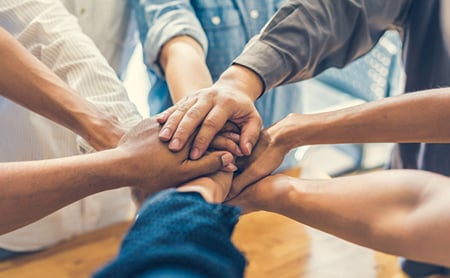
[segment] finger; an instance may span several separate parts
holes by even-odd
[[[169,149],[176,151],[182,148],[186,143],[188,139],[202,122],[204,118],[209,112],[211,110],[211,106],[210,102],[200,100],[184,113],[183,117],[179,121],[179,123],[174,132],[171,140],[177,142],[169,144]],[[196,157],[199,158],[200,156]]]
[[[187,99],[176,105],[174,110],[167,119],[162,128],[160,132],[159,136],[162,141],[167,141],[171,140],[172,147],[169,144],[169,148],[174,151],[179,151],[182,147],[178,142],[171,139],[181,120],[189,109],[192,106],[196,103],[196,99]]]
[[[176,110],[176,108],[175,106],[171,106],[171,107],[160,113],[155,116],[156,121],[160,124],[164,124],[172,113]]]
[[[234,132],[224,132],[220,133],[220,135],[228,139],[229,139],[238,144],[240,141],[240,134],[238,134]]]
[[[232,198],[239,194],[243,190],[249,185],[256,182],[262,178],[270,174],[271,173],[266,173],[260,169],[260,167],[256,164],[251,164],[248,168],[243,171],[240,175],[236,176],[233,180],[233,184],[228,197]]]
[[[200,128],[199,132],[194,141],[192,149],[190,156],[193,159],[197,159],[202,156],[207,149],[214,137],[222,128],[226,122],[229,116],[222,108],[215,106],[208,114],[204,120]]]
[[[219,171],[223,168],[233,169],[232,166],[234,166],[233,163],[234,160],[233,155],[228,152],[220,151],[214,151],[216,152],[211,152],[204,155],[201,159],[195,160],[186,160],[185,169],[186,173],[188,173],[189,178],[193,178],[210,174]]]
[[[261,132],[262,125],[262,121],[259,115],[255,111],[255,115],[249,118],[249,120],[242,126],[241,139],[241,144],[240,142],[241,149],[245,155],[250,155],[251,153],[253,148],[258,140],[260,132]]]
[[[233,155],[241,157],[243,154],[238,144],[234,141],[230,139],[220,135],[217,135],[213,140],[210,146],[210,148],[217,150],[226,150],[232,153]]]
[[[223,128],[222,127],[222,132],[231,132],[235,133],[240,134],[241,130],[239,126],[234,123],[230,121],[227,121]]]

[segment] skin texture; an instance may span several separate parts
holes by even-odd
[[[254,102],[263,90],[262,82],[258,76],[250,70],[241,66],[234,65],[225,71],[216,83],[208,88],[202,89],[180,99],[176,104],[159,115],[157,120],[164,125],[159,138],[164,141],[170,141],[169,148],[174,151],[178,151],[184,145],[195,130],[199,127],[199,131],[194,140],[193,147],[190,155],[192,159],[197,159],[204,153],[217,133],[222,130],[224,126],[227,122],[231,122],[241,129],[239,145],[243,154],[249,155],[257,141],[262,125],[262,121],[254,105]]]
[[[165,43],[161,49],[159,58],[159,62],[164,72],[173,102],[177,103],[182,100],[181,106],[186,99],[196,95],[197,91],[212,85],[212,78],[205,61],[205,54],[197,41],[188,36],[177,36]],[[237,134],[240,130],[238,126],[234,126],[229,121],[217,134],[209,147],[217,149],[225,149],[237,156],[242,156],[243,154],[238,144],[240,140],[230,140],[237,137],[229,138],[226,133],[232,131]],[[167,128],[162,131],[161,138],[164,142],[170,140],[170,121]],[[191,158],[198,159],[203,154],[206,149],[200,154],[194,145],[191,152]],[[180,119],[184,115],[179,111],[174,111],[171,122],[175,122]],[[178,151],[180,147],[176,140],[172,140],[168,146],[173,150]],[[180,129],[179,133],[184,133]],[[187,101],[190,103],[195,100]],[[196,113],[195,111],[190,113]]]
[[[196,192],[200,193],[207,202],[214,203],[222,203],[225,199],[228,194],[231,187],[231,183],[233,174],[229,172],[220,171],[215,173],[208,176],[201,177],[188,182],[178,188],[179,191],[184,192]]]
[[[269,176],[249,187],[228,204],[241,206],[245,212],[264,210],[282,214],[295,220],[358,244],[381,251],[410,258],[416,260],[450,267],[450,253],[448,253],[450,225],[450,178],[429,172],[413,170],[392,170],[390,171],[381,171],[368,174],[324,180],[302,180],[283,175]]]
[[[71,130],[82,137],[97,150],[114,148],[120,139],[126,131],[114,115],[100,111],[91,103],[75,92],[31,54],[7,32],[0,28],[0,52],[2,56],[2,62],[0,66],[0,94],[5,97]]]
[[[5,233],[30,223],[52,212],[84,197],[106,190],[129,186],[133,186],[150,193],[178,185],[194,178],[216,172],[233,161],[232,155],[225,151],[210,153],[198,160],[193,161],[188,159],[189,145],[177,153],[173,153],[157,138],[161,126],[153,119],[145,119],[124,135],[118,147],[96,153],[79,156],[41,161],[6,163],[0,163],[0,212],[1,216],[0,233]]]
[[[447,123],[450,118],[450,98],[450,88],[441,88],[379,100],[340,110],[322,113],[305,115],[299,114],[291,114],[279,122],[263,131],[251,157],[238,160],[237,165],[244,170],[241,175],[234,179],[231,196],[235,195],[248,185],[268,175],[280,165],[282,160],[289,150],[295,147],[306,145],[343,143],[392,142],[418,142],[441,143],[450,141],[450,131],[447,127]]]

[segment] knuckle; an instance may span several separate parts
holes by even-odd
[[[218,121],[213,118],[209,117],[210,118],[206,118],[203,123],[204,124],[202,125],[208,129],[212,129],[217,130],[219,129],[219,125]]]
[[[236,107],[236,103],[237,104],[235,100],[234,99],[229,97],[226,97],[221,100],[221,105],[223,105],[223,107]]]
[[[190,108],[188,112],[187,110],[186,117],[187,117],[191,119],[197,119],[202,117],[202,115],[200,109],[197,107],[191,107],[191,110]]]

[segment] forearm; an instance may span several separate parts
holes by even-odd
[[[212,79],[205,61],[205,54],[203,50],[196,40],[188,36],[178,36],[167,42],[163,47],[159,58],[161,66],[165,73],[165,75],[173,101],[176,102],[183,97],[189,94],[212,85]]]
[[[290,115],[272,128],[280,143],[290,149],[294,147],[303,145],[347,143],[390,142],[450,142],[450,131],[447,127],[447,122],[450,117],[450,112],[448,108],[450,104],[449,88],[443,88],[399,96],[376,101],[336,111],[306,115]]]
[[[98,192],[130,185],[135,181],[126,173],[123,160],[116,151],[111,150],[93,154],[52,160],[8,163],[0,164],[0,211],[1,217],[0,234],[8,232],[37,220],[71,203]]]
[[[0,94],[25,107],[69,129],[87,139],[92,136],[91,131],[102,125],[108,125],[108,120],[105,114],[101,112],[91,103],[78,95],[44,65],[32,55],[8,33],[0,28],[0,50],[3,62],[0,66],[0,70],[2,74],[0,77]],[[121,138],[118,136],[117,141]]]
[[[363,175],[346,177],[320,181],[308,180],[296,180],[288,191],[276,200],[269,209],[316,228],[361,245],[418,260],[449,265],[450,257],[447,247],[450,243],[448,236],[450,229],[450,205],[448,201],[450,194],[450,180],[446,177],[426,172],[412,171],[384,171]]]
[[[53,72],[80,95],[88,100],[101,110],[118,117],[121,123],[128,126],[136,124],[141,118],[136,109],[135,105],[129,101],[126,91],[114,72],[93,43],[81,30],[75,18],[67,12],[59,1],[39,1],[35,0],[25,1],[13,1],[7,0],[0,3],[0,17],[8,19],[9,24],[5,28],[27,49]],[[102,140],[97,144],[111,147],[118,143],[113,139],[121,138],[115,134],[110,134],[106,125],[98,124],[95,129],[98,136],[94,140]]]

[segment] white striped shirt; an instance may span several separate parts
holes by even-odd
[[[2,0],[0,4],[0,25],[15,36],[26,48],[75,90],[92,102],[118,116],[123,123],[130,125],[137,123],[141,118],[134,105],[129,101],[125,88],[118,79],[116,74],[96,47],[92,40],[82,33],[75,17],[70,15],[59,0]],[[97,194],[75,203],[35,223],[0,237],[0,247],[16,251],[38,250],[74,236],[131,217],[133,210],[127,188]],[[73,155],[79,152],[75,134],[3,98],[0,98],[0,161],[15,161],[45,159]],[[116,15],[125,12],[126,0],[117,1],[105,1],[101,3],[109,2],[109,8],[117,9]],[[109,11],[97,9],[97,14],[91,14],[96,20],[91,22],[104,27],[112,22],[103,22],[100,14]],[[117,26],[114,30],[105,29],[109,37],[119,36],[123,29]],[[112,61],[120,53],[112,51],[108,54]],[[65,4],[69,5],[71,1],[65,0]],[[109,20],[115,20],[110,15]]]

